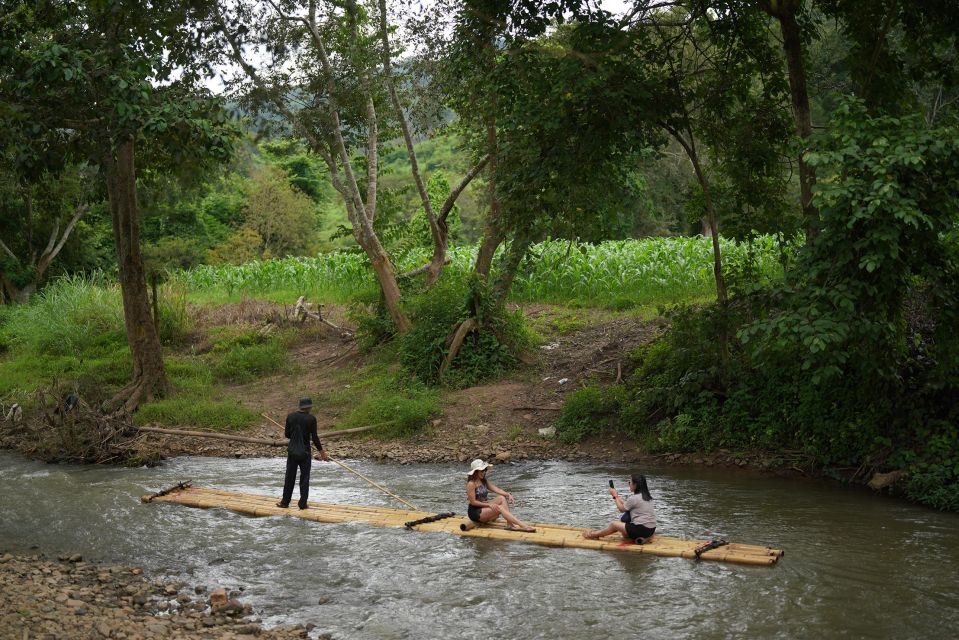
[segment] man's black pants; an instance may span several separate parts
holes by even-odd
[[[292,497],[294,485],[296,480],[297,468],[300,472],[300,497],[298,505],[301,509],[307,507],[311,466],[311,457],[300,460],[288,455],[287,461],[283,493],[281,504],[288,505]]]

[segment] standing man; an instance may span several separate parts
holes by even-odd
[[[299,509],[308,509],[309,484],[311,465],[311,439],[318,451],[316,460],[329,460],[329,456],[322,446],[317,433],[317,422],[315,417],[311,415],[312,401],[309,397],[299,400],[299,411],[288,414],[285,425],[285,435],[289,440],[283,495],[281,501],[275,505],[282,508],[288,508],[296,479],[297,468],[300,472],[300,498],[298,503]]]

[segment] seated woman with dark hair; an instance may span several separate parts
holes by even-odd
[[[634,541],[639,544],[647,542],[653,537],[657,523],[650,494],[645,476],[638,474],[632,474],[629,483],[629,487],[633,494],[623,501],[616,490],[611,485],[608,491],[613,498],[619,511],[629,515],[622,519],[610,522],[608,526],[601,530],[588,530],[583,533],[583,537],[590,539],[598,539],[616,532],[620,533],[624,539]]]

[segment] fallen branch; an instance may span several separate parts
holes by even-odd
[[[461,323],[454,333],[451,339],[448,353],[441,365],[438,375],[439,380],[442,381],[444,374],[458,353],[467,335],[478,328],[478,323],[476,318],[469,318]]]
[[[428,263],[412,270],[401,274],[397,276],[397,279],[410,279],[428,272],[432,265],[432,263]],[[449,264],[452,258],[446,257],[443,262],[444,266]]]
[[[338,355],[331,361],[327,362],[324,366],[327,368],[331,367],[336,364],[345,359],[355,347],[357,343],[353,342],[349,346],[344,353]],[[327,359],[321,362],[326,362]]]
[[[196,437],[226,440],[273,446],[285,446],[288,442],[286,438],[278,439],[253,438],[253,437],[207,432],[184,430],[166,429],[155,427],[139,427],[138,431],[143,432],[170,435]],[[330,438],[355,433],[365,432],[392,423],[392,421],[368,426],[348,429],[327,431],[318,433],[320,438]]]
[[[313,319],[339,332],[343,337],[352,338],[353,334],[348,330],[342,328],[323,318],[322,313],[322,304],[316,304],[316,311],[312,311],[313,303],[306,302],[305,295],[301,295],[296,301],[293,312],[293,318],[298,319],[302,322],[309,318]]]

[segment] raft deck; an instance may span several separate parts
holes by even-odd
[[[165,502],[200,508],[222,508],[257,517],[282,515],[320,522],[339,523],[357,521],[380,527],[403,527],[407,522],[437,515],[427,512],[378,506],[363,506],[316,502],[309,502],[309,509],[301,510],[295,507],[285,508],[275,507],[275,497],[188,486],[181,486],[161,493],[142,497],[143,502]],[[642,545],[624,542],[618,534],[598,540],[590,540],[582,537],[583,529],[548,523],[533,523],[536,533],[526,533],[508,530],[501,524],[484,525],[463,531],[460,525],[470,525],[468,518],[456,516],[416,525],[416,531],[445,532],[460,536],[520,541],[548,546],[625,552],[696,559],[695,549],[709,540],[685,540],[656,534],[652,541]],[[756,545],[731,543],[701,553],[700,559],[752,565],[770,566],[776,564],[784,551]]]

